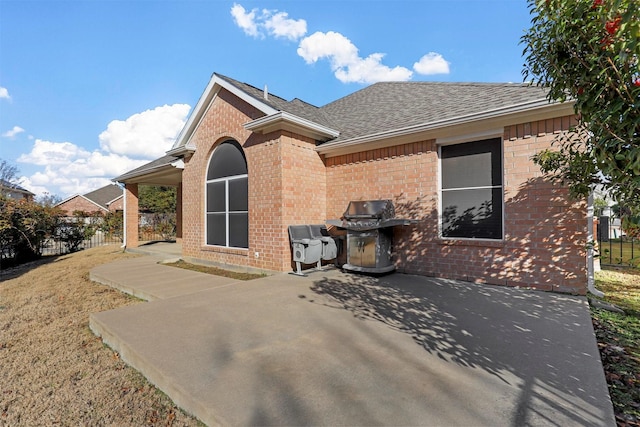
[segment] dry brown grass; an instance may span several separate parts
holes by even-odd
[[[147,382],[142,375],[128,366],[98,338],[91,333],[88,326],[89,314],[141,302],[117,291],[89,281],[89,270],[95,266],[128,256],[115,246],[106,246],[55,258],[43,260],[0,273],[0,426],[29,425],[112,425],[124,426],[161,425],[199,425],[198,421],[182,413],[169,398]]]

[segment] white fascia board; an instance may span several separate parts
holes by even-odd
[[[177,169],[184,169],[184,163],[183,159],[179,159],[169,164],[172,166]]]
[[[222,87],[249,104],[268,115],[276,113],[278,111],[270,106],[249,95],[245,92],[214,74],[208,84],[188,118],[171,149],[167,153],[195,150],[195,147],[190,147],[188,143],[191,136],[198,126],[205,114],[214,98]]]
[[[123,195],[119,195],[119,196],[106,203],[107,206],[111,205],[113,203],[119,199],[123,197]]]
[[[339,131],[335,130],[300,117],[283,111],[279,111],[273,114],[265,116],[244,124],[244,128],[250,131],[258,133],[267,133],[277,130],[287,130],[296,132],[314,139],[324,141],[335,138],[340,135]]]
[[[447,130],[447,136],[450,130],[459,126],[462,134],[465,126],[475,125],[484,121],[492,128],[496,126],[497,122],[505,122],[510,120],[521,121],[533,121],[563,115],[574,114],[573,101],[568,101],[564,103],[550,103],[545,99],[534,101],[465,116],[461,116],[373,134],[342,141],[325,143],[316,147],[316,151],[329,157],[365,150],[370,147],[363,147],[364,144],[370,145],[374,148],[379,148],[388,145],[397,145],[416,141],[415,137],[420,135],[420,139],[442,137],[442,131]]]

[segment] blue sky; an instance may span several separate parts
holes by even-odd
[[[304,1],[108,0],[59,1],[0,0],[0,158],[18,167],[22,185],[39,195],[45,192],[65,198],[74,194],[87,192],[108,184],[111,178],[162,155],[169,148],[214,71],[261,88],[267,85],[270,92],[289,100],[296,97],[320,106],[381,80],[522,82],[521,36],[531,23],[525,0]]]

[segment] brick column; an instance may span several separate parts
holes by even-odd
[[[126,237],[125,245],[129,248],[134,248],[139,246],[139,235],[138,231],[139,215],[138,184],[125,184],[125,211]]]
[[[182,241],[183,220],[182,201],[182,192],[183,188],[182,182],[178,184],[176,194],[176,241]]]

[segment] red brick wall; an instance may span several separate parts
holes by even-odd
[[[139,208],[138,191],[138,184],[126,184],[125,187],[126,209],[125,217],[126,237],[125,245],[130,248],[134,248],[139,246],[139,241],[138,226],[139,222],[138,215]]]
[[[260,112],[223,90],[215,100],[190,140],[197,146],[194,156],[186,159],[183,174],[183,256],[204,260],[270,270],[284,271],[291,268],[291,254],[287,226],[291,224],[313,222],[323,223],[325,219],[325,199],[326,189],[324,164],[314,149],[314,141],[280,132],[261,136],[245,130],[242,124],[261,116]],[[206,171],[213,148],[228,139],[234,139],[242,145],[247,160],[249,188],[249,250],[208,246],[205,243],[204,207]]]
[[[418,225],[395,229],[395,254],[399,270],[409,273],[512,286],[525,286],[540,289],[584,294],[586,290],[586,264],[585,260],[586,226],[586,207],[584,203],[569,201],[566,190],[555,187],[542,179],[539,169],[530,159],[533,154],[549,146],[556,133],[573,125],[572,117],[518,125],[506,128],[504,134],[504,216],[505,238],[501,241],[479,241],[438,239],[438,159],[437,146],[433,140],[335,157],[326,159],[327,171],[327,215],[338,219],[350,200],[393,199],[399,217],[409,217],[421,220]]]
[[[549,146],[556,133],[571,126],[573,119],[569,117],[506,127],[503,136],[504,166],[504,239],[499,241],[438,239],[438,152],[436,142],[431,140],[323,159],[315,150],[315,141],[285,132],[257,135],[244,129],[243,124],[261,116],[260,112],[222,89],[215,99],[190,140],[197,148],[192,157],[186,158],[183,176],[182,212],[184,221],[182,245],[185,257],[269,270],[286,271],[291,269],[291,255],[287,225],[321,223],[328,219],[340,217],[350,200],[390,198],[394,201],[398,216],[419,219],[419,225],[397,228],[395,236],[395,257],[399,271],[471,281],[585,294],[586,283],[585,246],[586,236],[586,209],[584,203],[568,201],[566,190],[555,187],[542,179],[539,169],[531,162],[531,154]],[[206,246],[204,232],[205,174],[213,148],[227,139],[235,139],[242,146],[247,160],[249,180],[249,250]]]
[[[58,207],[66,212],[68,216],[72,216],[75,211],[82,211],[88,213],[96,212],[100,212],[105,213],[105,210],[99,207],[85,198],[78,195],[66,201],[58,206]]]
[[[124,197],[121,197],[116,200],[110,204],[109,205],[108,207],[110,212],[121,211],[123,211],[124,207]]]

